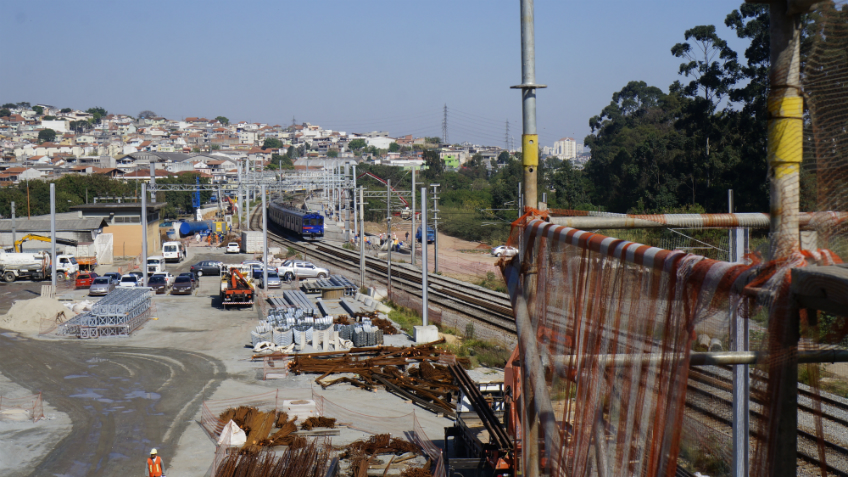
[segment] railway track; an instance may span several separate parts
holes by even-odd
[[[817,475],[823,467],[829,475],[848,476],[848,408],[848,404],[825,395],[821,396],[822,408],[821,413],[823,430],[827,438],[822,444],[824,449],[825,459],[824,466],[821,461],[815,418],[817,412],[811,400],[813,393],[805,389],[799,389],[798,418],[798,452],[799,468]],[[732,416],[731,412],[732,396],[731,371],[718,367],[690,369],[687,389],[686,408],[699,415],[698,419],[717,431],[730,434],[732,427]],[[758,437],[757,425],[764,417],[762,413],[762,401],[752,394],[750,406],[751,434],[752,440]]]
[[[435,305],[461,315],[481,324],[497,329],[514,337],[516,332],[511,303],[507,294],[497,292],[476,285],[430,273],[428,277],[429,301]],[[287,248],[291,248],[308,256],[357,276],[359,275],[359,251],[351,251],[335,245],[324,242],[303,242],[292,240],[281,233],[273,224],[269,223],[269,241]],[[422,289],[420,269],[407,264],[392,262],[392,280],[394,286],[420,297]],[[386,261],[366,256],[366,276],[377,281],[387,281],[388,267]],[[261,229],[261,216],[255,211],[250,220],[251,229]]]

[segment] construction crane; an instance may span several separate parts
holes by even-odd
[[[52,242],[50,237],[34,234],[28,234],[23,237],[15,242],[14,245],[15,252],[20,253],[22,252],[22,244],[27,241],[33,240],[45,242]],[[73,246],[78,246],[78,241],[70,239],[57,238],[56,241],[57,244]]]

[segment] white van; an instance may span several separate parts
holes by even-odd
[[[166,271],[165,266],[165,258],[161,256],[152,256],[147,258],[147,264],[148,274],[151,274]]]
[[[174,241],[169,242],[164,242],[162,250],[162,255],[167,262],[175,262],[179,263],[186,259],[186,250],[184,245],[180,242]]]

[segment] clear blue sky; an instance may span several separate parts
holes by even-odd
[[[0,102],[39,102],[76,109],[103,105],[108,111],[136,115],[146,108],[169,118],[224,115],[231,119],[289,125],[293,118],[348,132],[387,130],[393,135],[441,135],[442,106],[448,104],[449,140],[503,145],[507,119],[516,144],[520,144],[521,122],[520,93],[507,87],[520,83],[519,0],[455,0],[165,1],[26,1],[0,0],[6,46],[0,50]],[[726,15],[742,1],[600,1],[536,0],[537,81],[550,87],[538,92],[538,123],[543,147],[566,135],[582,141],[589,132],[588,123],[629,80],[643,80],[664,90],[676,79],[679,62],[669,51],[689,27],[711,23],[741,56],[746,45],[722,24]]]

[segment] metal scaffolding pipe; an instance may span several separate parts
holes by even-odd
[[[556,368],[563,368],[571,366],[579,361],[590,360],[597,361],[600,366],[609,367],[626,367],[638,363],[645,365],[659,365],[665,362],[670,362],[682,360],[683,356],[674,356],[666,354],[601,354],[597,355],[581,355],[555,356],[551,358]],[[738,352],[731,351],[727,352],[691,352],[689,358],[689,367],[732,365],[747,365],[764,364],[769,362],[769,354],[765,352],[751,351]],[[848,362],[848,351],[842,350],[798,350],[797,355],[797,363],[825,363]]]
[[[51,248],[51,281],[53,293],[56,294],[57,278],[57,270],[56,268],[58,264],[56,249],[56,224],[55,183],[51,182],[50,185],[50,206]]]
[[[770,227],[770,215],[763,213],[738,213],[734,214],[671,214],[604,216],[552,217],[548,220],[554,224],[585,230],[606,229],[656,228],[676,227],[681,228],[733,228],[740,227],[745,228],[766,229]],[[848,212],[807,212],[798,214],[799,219],[798,223],[804,229],[812,229],[830,224],[838,224],[848,220]]]

